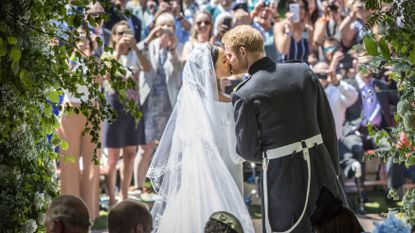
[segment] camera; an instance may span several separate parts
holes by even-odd
[[[225,19],[224,17],[222,24],[227,26],[229,31],[230,28],[231,30],[232,24],[232,18],[228,17],[226,17]]]
[[[346,54],[344,58],[341,60],[340,60],[339,64],[339,68],[342,69],[349,69],[353,67],[353,58],[348,54]]]
[[[328,76],[327,73],[316,73],[316,75],[319,79],[326,80],[327,80]]]
[[[334,4],[329,4],[331,5],[328,5],[329,10],[333,11],[337,11],[338,10],[338,6]]]

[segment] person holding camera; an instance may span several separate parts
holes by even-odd
[[[353,0],[349,15],[343,19],[341,23],[339,28],[341,32],[341,43],[344,48],[349,49],[353,47],[357,43],[361,43],[363,39],[363,28],[366,23],[368,15],[361,0]]]
[[[182,52],[183,48],[185,44],[189,39],[190,32],[192,26],[188,19],[183,15],[183,11],[181,8],[181,6],[177,0],[162,0],[159,4],[159,9],[155,17],[155,19],[156,19],[162,14],[167,12],[168,13],[172,14],[175,20],[174,25],[175,23],[176,44],[176,49],[180,55]],[[151,26],[149,28],[153,28],[156,23],[155,20]]]
[[[216,17],[214,27],[213,37],[211,39],[211,43],[221,42],[220,41],[224,34],[232,28],[232,14],[231,14],[227,12],[222,12]]]
[[[252,26],[260,32],[264,40],[264,46],[266,55],[275,61],[280,61],[281,59],[276,47],[273,27],[275,15],[273,10],[275,5],[268,0],[261,0],[256,3],[253,13],[250,15],[253,15],[253,21]]]
[[[328,2],[322,2],[322,7],[324,10],[324,15],[319,18],[315,24],[315,29],[313,37],[313,43],[316,45],[322,45],[325,38],[332,37],[339,41],[341,40],[340,23],[341,25],[342,19],[341,14],[339,10],[340,3],[336,0],[331,0]]]
[[[127,21],[132,34],[136,41],[140,41],[142,32],[142,23],[140,19],[134,15],[127,16],[126,12],[127,6],[127,0],[111,0],[112,7],[106,12],[109,17],[109,19],[105,21],[103,26],[104,28],[104,34],[105,44],[107,45],[111,43],[111,31],[115,24],[123,20]]]
[[[341,80],[341,75],[336,73],[335,69],[332,68],[326,61],[321,61],[312,67],[326,93],[334,118],[336,129],[337,138],[339,139],[342,135],[343,125],[345,118],[345,113],[347,108],[354,104],[358,97],[358,93],[354,86],[346,82]]]
[[[138,145],[144,144],[144,127],[142,121],[136,127],[136,122],[131,113],[127,112],[124,108],[124,104],[119,99],[119,93],[113,90],[107,84],[107,101],[117,113],[117,118],[113,123],[105,122],[104,127],[104,147],[108,149],[108,159],[107,170],[108,176],[107,183],[110,207],[116,203],[115,195],[116,167],[122,149],[123,161],[123,169],[121,173],[121,193],[122,199],[128,199],[128,190],[131,180],[133,168],[133,163],[137,150]],[[146,71],[150,70],[150,65],[142,51],[138,49],[135,39],[127,21],[123,20],[115,24],[111,31],[110,47],[115,49],[113,54],[104,53],[102,58],[111,58],[117,60],[126,69],[126,74],[125,79],[133,79],[136,83],[141,70]],[[127,91],[128,98],[137,102],[139,98],[137,90],[131,89]],[[107,77],[107,82],[110,83],[112,77]]]
[[[140,103],[142,107],[143,118],[145,133],[145,144],[141,146],[138,157],[135,162],[135,181],[136,189],[142,190],[146,176],[156,144],[161,138],[161,137],[176,101],[176,99],[182,84],[181,79],[181,74],[183,70],[183,63],[179,57],[176,47],[177,45],[175,17],[170,13],[166,12],[161,14],[156,18],[155,27],[151,33],[156,35],[156,38],[150,42],[145,41],[139,44],[146,52],[146,56],[150,64],[150,70],[142,73],[139,80],[139,87]]]
[[[311,49],[311,42],[313,38],[313,30],[312,26],[308,24],[308,14],[306,10],[308,7],[308,1],[304,0],[289,0],[288,3],[288,11],[284,20],[274,25],[275,43],[278,50],[282,55],[282,61],[290,61],[295,60],[300,61],[307,62],[308,55]]]

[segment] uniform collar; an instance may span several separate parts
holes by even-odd
[[[268,57],[263,57],[252,64],[249,68],[248,72],[251,77],[254,73],[255,73],[261,70],[263,70],[269,67],[274,65],[275,67],[275,62],[271,59]]]

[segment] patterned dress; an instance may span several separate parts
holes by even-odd
[[[143,108],[144,121],[145,129],[145,138],[147,143],[156,140],[160,140],[171,113],[172,111],[172,107],[168,95],[166,80],[166,76],[164,72],[163,67],[166,61],[167,57],[167,50],[161,50],[160,52],[158,69],[157,70],[154,77],[153,82],[150,93],[145,102]]]

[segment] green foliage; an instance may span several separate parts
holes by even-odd
[[[371,70],[379,68],[380,62],[384,62],[384,67],[388,67],[391,76],[398,84],[400,99],[395,117],[396,125],[390,132],[376,130],[372,130],[371,135],[374,136],[377,142],[382,140],[387,147],[377,155],[384,160],[392,157],[394,163],[404,163],[406,166],[415,165],[415,155],[414,151],[415,139],[415,42],[413,41],[415,37],[415,1],[409,0],[366,0],[366,6],[372,13],[368,20],[367,28],[371,28],[376,23],[379,27],[379,32],[365,37],[364,42],[365,48],[368,54],[374,56],[373,61],[358,68],[362,70]],[[403,199],[403,207],[401,210],[409,223],[415,226],[415,191],[412,190],[406,193]],[[392,191],[391,196],[396,196],[396,192]]]
[[[57,103],[64,90],[79,98],[84,94],[78,92],[78,85],[84,85],[88,90],[89,94],[79,107],[65,106],[65,111],[69,113],[83,114],[89,121],[84,132],[91,134],[93,142],[100,148],[99,136],[101,123],[106,119],[114,120],[116,115],[105,101],[105,96],[96,81],[98,76],[109,75],[111,88],[119,92],[125,98],[127,88],[136,88],[134,82],[126,81],[120,74],[125,74],[125,70],[114,60],[108,59],[103,62],[98,61],[93,57],[86,57],[74,46],[80,39],[79,33],[75,29],[83,24],[85,8],[90,0],[80,0],[72,1],[72,6],[68,9],[66,0],[2,0],[0,7],[0,99],[1,103],[0,116],[0,232],[44,232],[42,217],[43,217],[49,200],[57,195],[57,190],[53,165],[58,156],[53,150],[59,145],[63,150],[69,146],[57,137],[55,131],[59,126],[58,118],[52,113],[52,106]],[[140,117],[140,113],[132,100],[125,99],[128,111],[132,112],[134,116]],[[70,72],[67,61],[72,56],[83,65]],[[107,19],[108,15],[102,15],[98,18],[86,17],[90,24],[95,25],[102,20]],[[104,8],[111,7],[110,0],[102,1]],[[50,145],[46,139],[46,135],[54,133]],[[69,25],[67,29],[61,26],[64,24]],[[112,51],[106,47],[104,51]],[[98,38],[97,43],[103,44]],[[87,27],[87,34],[91,33]]]
[[[402,209],[405,214],[407,218],[407,222],[411,224],[413,226],[415,226],[415,190],[409,190],[405,195],[403,199],[403,205]]]
[[[373,131],[374,136],[379,140],[382,138],[388,142],[390,148],[395,148],[399,153],[399,161],[405,161],[411,163],[413,155],[407,155],[410,151],[403,149],[410,146],[402,146],[400,140],[402,132],[408,139],[408,145],[414,145],[415,115],[415,61],[412,61],[415,56],[415,43],[412,42],[415,37],[415,32],[413,29],[415,26],[415,20],[413,16],[415,12],[415,2],[406,0],[393,1],[379,0],[366,0],[366,6],[373,11],[368,21],[368,28],[377,23],[380,31],[376,34],[368,34],[364,39],[365,50],[375,58],[369,63],[358,68],[361,70],[377,71],[382,63],[384,67],[388,67],[391,72],[390,76],[398,83],[399,87],[400,100],[395,118],[397,125],[391,132],[387,133],[383,131]]]

